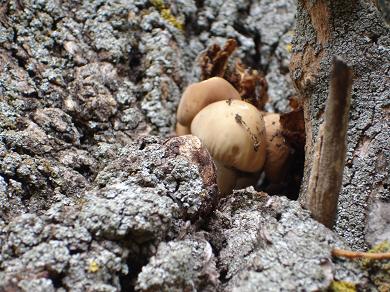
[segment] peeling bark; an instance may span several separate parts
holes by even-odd
[[[346,146],[346,135],[348,127],[348,121],[350,105],[352,80],[352,73],[350,68],[341,60],[335,58],[329,91],[329,95],[326,106],[324,123],[321,125],[315,147],[314,159],[306,196],[306,207],[311,211],[314,218],[328,227],[332,229],[337,209],[338,199],[341,186],[345,160]]]

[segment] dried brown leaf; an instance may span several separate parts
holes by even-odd
[[[233,39],[229,39],[222,48],[217,44],[212,45],[200,56],[201,76],[201,81],[216,76],[221,77],[227,80],[236,88],[243,100],[247,101],[255,106],[260,110],[263,110],[265,104],[268,100],[268,93],[267,95],[268,85],[263,73],[249,68],[242,64],[241,60],[237,59],[235,63],[229,62],[229,58],[237,47],[237,42]]]
[[[228,60],[231,55],[237,47],[237,42],[233,39],[228,39],[223,48],[221,48],[218,44],[214,44],[209,47],[200,57],[201,76],[201,80],[205,80],[209,78],[217,76],[222,77],[224,76],[227,65]]]

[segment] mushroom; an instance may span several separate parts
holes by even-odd
[[[266,148],[266,139],[265,126],[262,113],[257,108],[250,104],[240,100],[226,100],[212,103],[204,108],[196,115],[191,124],[191,133],[200,138],[216,162],[217,170],[217,183],[221,193],[225,194],[231,192],[235,184],[236,176],[235,169],[246,172],[256,173],[263,168],[265,162]]]
[[[287,168],[289,153],[290,155],[290,148],[282,134],[282,130],[280,122],[280,115],[275,113],[265,114],[264,119],[266,131],[267,147],[267,156],[264,168],[267,179],[272,183],[279,183],[285,177]]]
[[[238,177],[237,175],[236,183],[234,187],[234,189],[241,189],[245,188],[249,186],[253,186],[256,187],[260,179],[262,172],[263,174],[263,169],[260,169],[262,170],[252,173],[238,172]]]
[[[177,121],[183,126],[191,127],[191,122],[198,112],[211,103],[223,100],[230,100],[228,99],[241,100],[240,95],[237,91],[229,82],[222,78],[218,77],[213,77],[201,82],[192,84],[186,88],[182,96],[178,107],[177,114]]]
[[[176,124],[176,134],[177,136],[181,136],[191,134],[190,128],[186,126],[181,125],[178,121]]]

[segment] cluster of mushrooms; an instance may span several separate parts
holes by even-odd
[[[204,81],[192,84],[186,88],[181,98],[177,112],[177,119],[176,132],[177,136],[191,134],[197,136],[208,150],[215,162],[217,169],[217,183],[221,194],[228,194],[235,188],[240,188],[255,184],[263,170],[267,179],[273,183],[278,183],[284,176],[288,159],[290,152],[290,148],[282,135],[279,114],[273,113],[268,113],[261,111],[251,104],[242,100],[237,90],[225,79],[218,77],[213,77]]]

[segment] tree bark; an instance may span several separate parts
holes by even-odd
[[[296,32],[290,68],[292,79],[303,100],[306,128],[305,171],[299,200],[306,207],[310,201],[309,180],[315,162],[314,150],[323,117],[328,90],[332,61],[335,56],[341,56],[353,69],[354,80],[347,136],[347,148],[343,179],[338,205],[335,229],[353,248],[363,249],[373,242],[368,226],[375,221],[370,222],[375,205],[390,203],[389,184],[389,145],[390,135],[389,131],[390,95],[389,77],[390,71],[390,33],[374,2],[367,0],[320,0],[314,1],[298,0]]]
[[[313,163],[308,184],[305,206],[311,211],[314,218],[328,227],[333,227],[336,214],[339,194],[341,188],[346,150],[346,135],[348,127],[348,122],[351,96],[352,76],[352,71],[342,60],[335,58],[332,71],[329,93],[324,114],[324,121],[320,127],[313,155]]]

